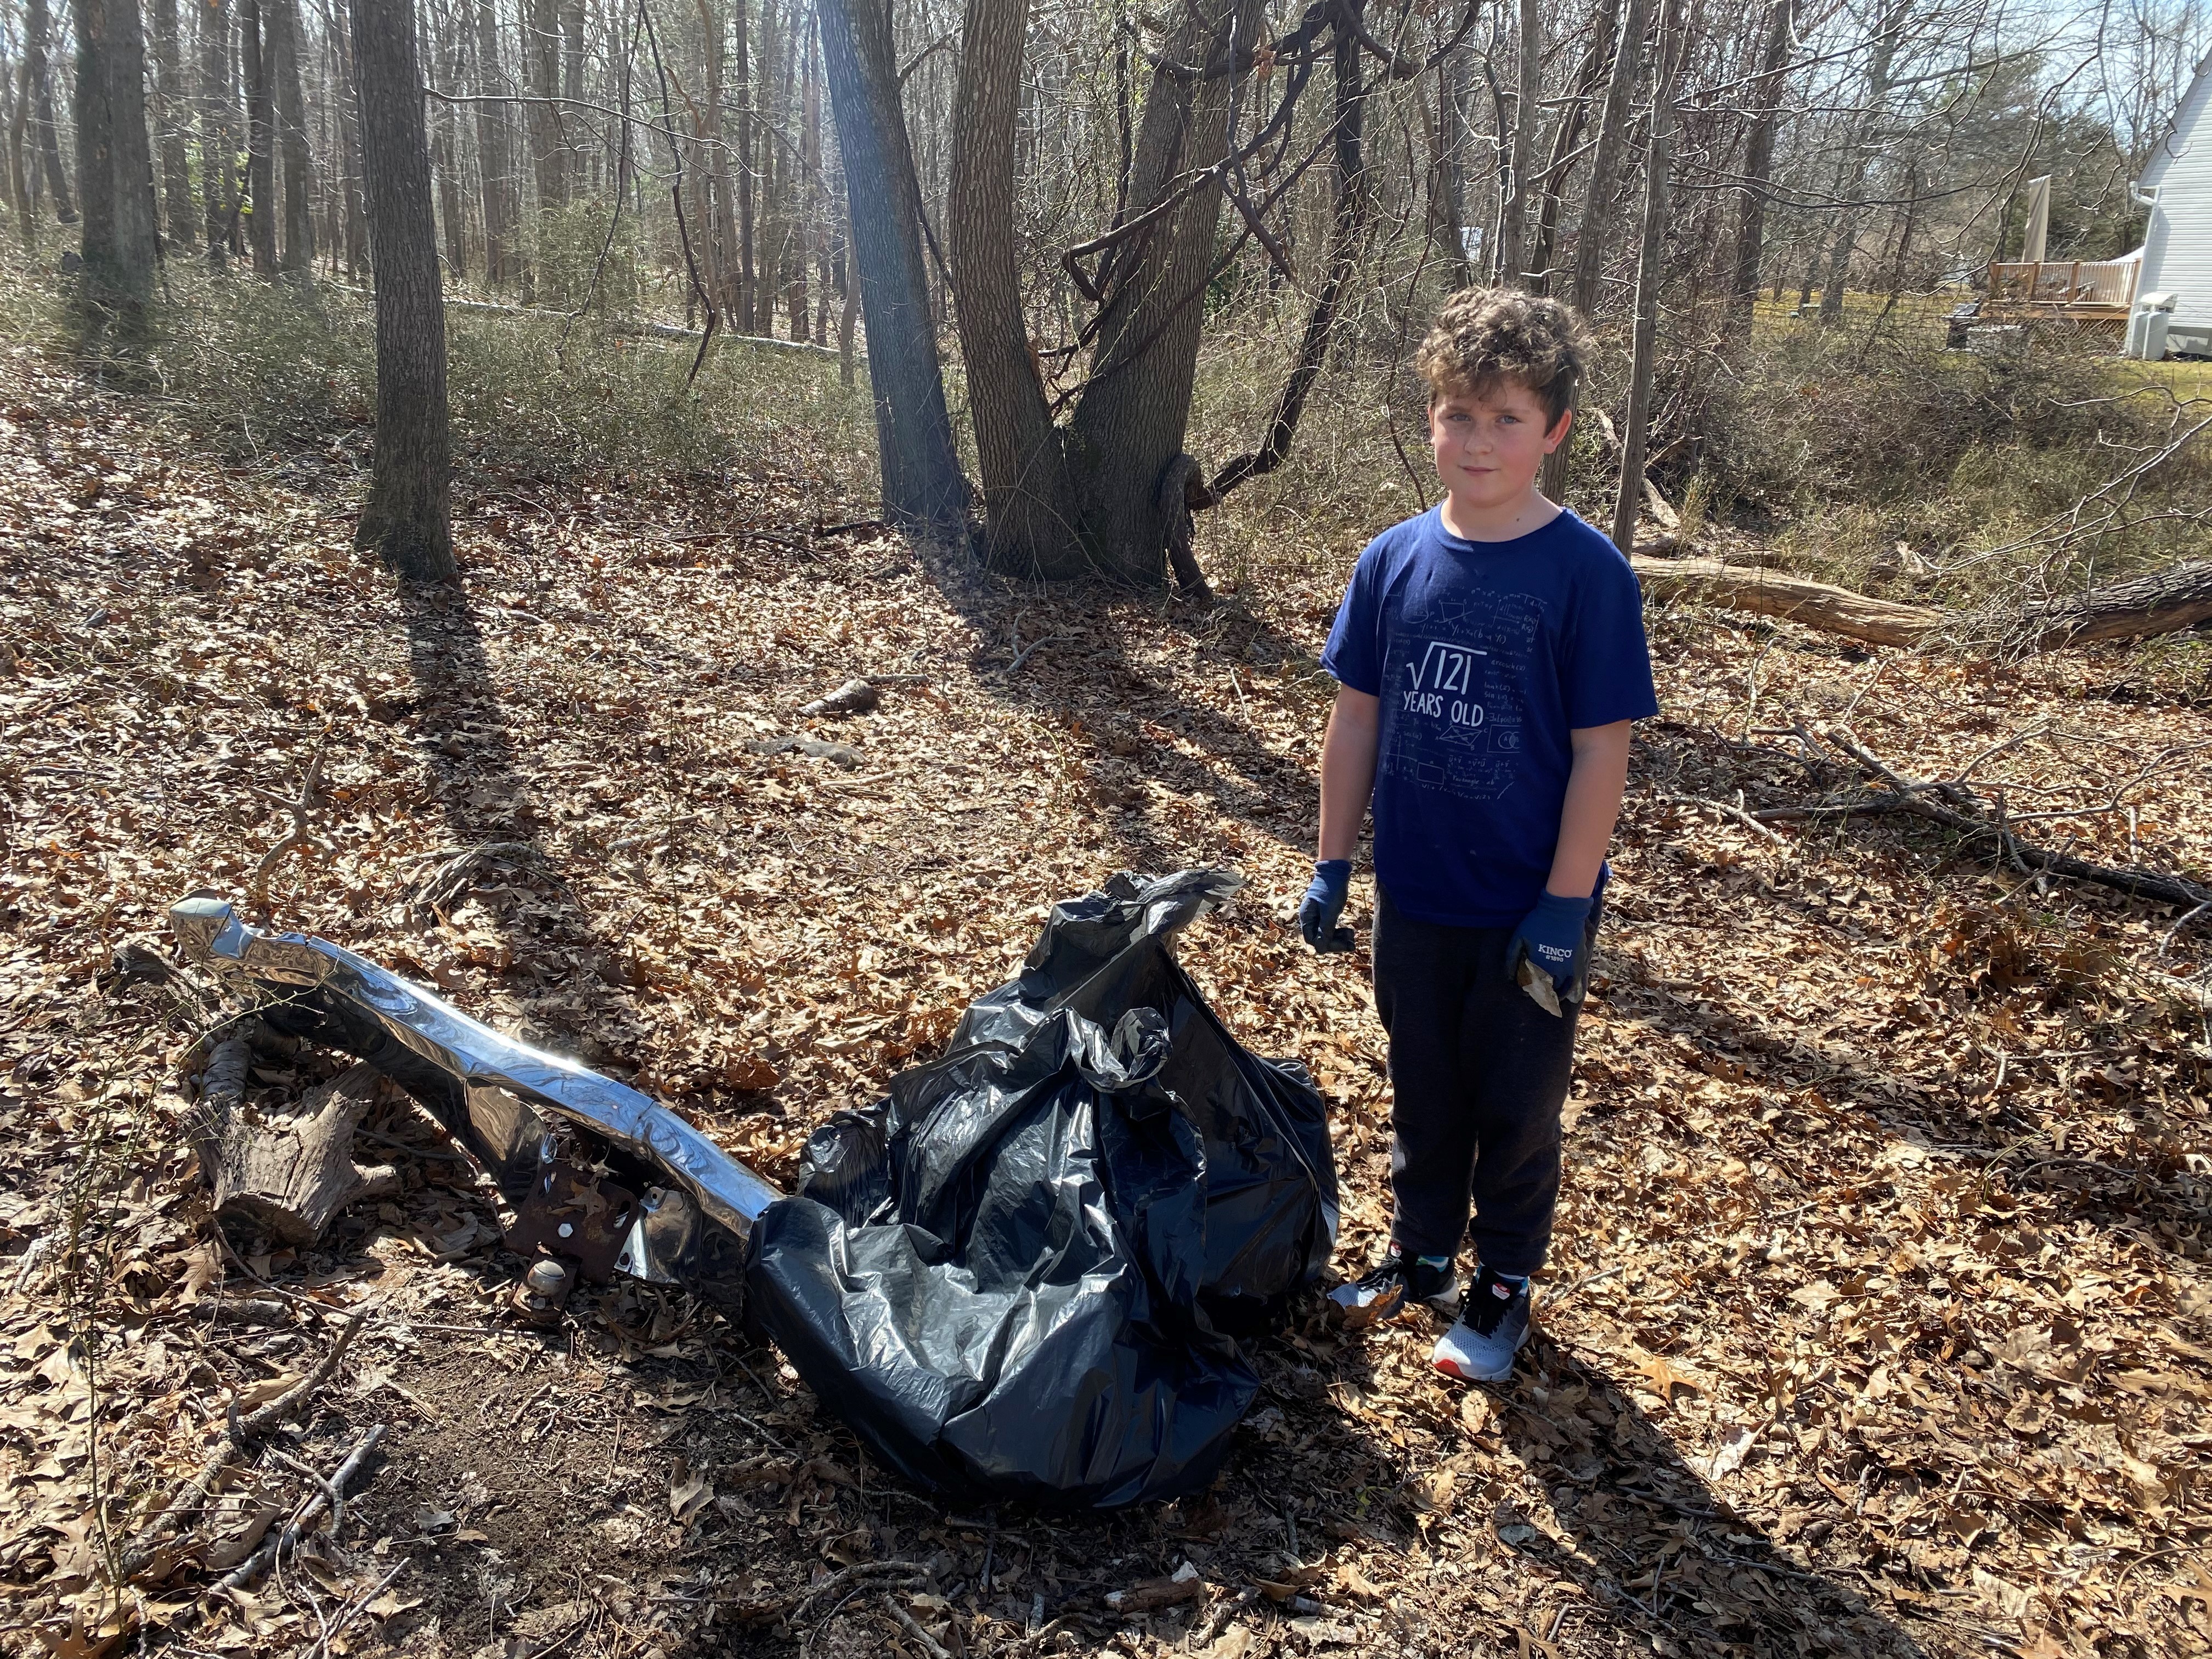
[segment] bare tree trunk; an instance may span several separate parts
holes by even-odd
[[[1472,45],[1463,41],[1445,55],[1438,68],[1438,159],[1439,178],[1449,241],[1447,251],[1455,289],[1472,286],[1477,278],[1476,266],[1468,252],[1467,152],[1471,138],[1466,108],[1472,82]]]
[[[196,239],[198,222],[191,185],[185,134],[190,103],[181,72],[177,0],[154,0],[153,10],[156,100],[155,116],[167,239],[173,246],[189,248]]]
[[[477,103],[476,118],[486,245],[487,283],[495,287],[514,283],[520,262],[514,244],[519,213],[507,115],[501,105],[488,101]],[[477,0],[478,93],[487,99],[498,97],[507,91],[501,72],[497,15],[492,0]]]
[[[411,0],[349,0],[358,82],[376,312],[377,409],[371,483],[356,536],[356,546],[374,550],[393,571],[406,580],[441,580],[454,575],[449,523],[450,465],[445,330]]]
[[[438,210],[443,232],[447,273],[458,283],[465,278],[467,268],[467,218],[460,173],[460,151],[457,120],[453,106],[441,101],[431,105],[433,172],[438,193]],[[458,53],[453,34],[448,31],[439,40],[440,79],[447,87],[459,84],[455,64]],[[426,61],[429,43],[426,28],[424,47]]]
[[[1643,229],[1638,272],[1629,399],[1621,435],[1621,471],[1613,520],[1613,540],[1625,557],[1632,552],[1635,522],[1644,493],[1659,297],[1663,274],[1661,264],[1668,209],[1668,184],[1674,115],[1677,0],[1662,0],[1656,53],[1656,78],[1650,118]]]
[[[750,304],[742,314],[744,331],[757,335],[773,333],[781,216],[779,189],[781,169],[781,148],[772,138],[783,129],[774,104],[777,72],[778,30],[775,0],[763,0],[759,31],[759,61],[754,84],[755,106],[762,118],[756,161],[758,215],[756,229],[755,264],[748,290]],[[917,184],[917,213],[921,211]],[[896,63],[895,40],[891,62]]]
[[[265,68],[274,80],[276,141],[282,167],[283,233],[282,270],[304,276],[311,271],[314,251],[312,210],[313,179],[305,118],[301,65],[302,39],[298,0],[265,0],[273,50]]]
[[[158,231],[144,97],[145,52],[138,0],[75,0],[73,9],[77,37],[76,123],[83,214],[83,294],[89,306],[114,314],[126,333],[142,325],[151,297],[158,248]]]
[[[1632,95],[1640,69],[1650,0],[1626,0],[1620,39],[1594,149],[1591,171],[1578,235],[1571,295],[1573,307],[1586,317],[1594,316],[1602,274],[1606,244],[1604,228],[1618,187],[1628,128]]]
[[[1614,51],[1613,27],[1616,20],[1614,0],[1598,0],[1590,43],[1575,71],[1572,98],[1558,126],[1544,174],[1536,185],[1540,194],[1539,220],[1528,263],[1531,290],[1548,295],[1553,286],[1551,265],[1556,247],[1559,221],[1565,198],[1571,157],[1581,139],[1600,76]]]
[[[573,201],[588,195],[594,187],[584,147],[575,137],[590,127],[575,107],[585,99],[586,0],[561,0],[558,8],[562,44],[563,125],[563,168],[567,199]]]
[[[249,240],[256,275],[273,276],[276,267],[277,213],[273,174],[273,103],[267,46],[261,15],[261,0],[240,0],[240,44],[246,95],[248,146]]]
[[[1735,234],[1735,272],[1728,309],[1729,333],[1738,340],[1748,341],[1759,290],[1768,192],[1784,87],[1784,76],[1794,44],[1795,0],[1774,0],[1769,13],[1768,33],[1762,53],[1760,79],[1753,94],[1755,111],[1747,137],[1743,190],[1739,200]]]
[[[1510,152],[1509,188],[1502,207],[1497,269],[1500,283],[1516,288],[1527,286],[1527,234],[1537,114],[1541,83],[1541,31],[1537,0],[1519,0],[1519,31],[1516,105]]]
[[[562,146],[560,71],[561,44],[556,0],[529,0],[524,21],[523,58],[526,90],[535,100],[528,107],[527,124],[541,216],[564,206],[568,199],[567,173]]]
[[[757,140],[748,27],[749,0],[732,0],[734,93],[738,107],[736,204],[736,269],[734,272],[732,315],[750,318],[757,271],[755,242],[756,216],[754,162]]]
[[[226,0],[210,0],[198,14],[202,70],[201,155],[206,246],[210,264],[219,270],[226,264],[237,199],[229,72],[229,16]]]
[[[25,70],[31,97],[31,118],[48,192],[54,203],[58,221],[64,226],[77,221],[60,151],[58,125],[53,114],[50,61],[51,17],[48,0],[27,0],[25,27]]]
[[[1168,530],[1183,506],[1161,498],[1170,470],[1182,459],[1206,285],[1212,273],[1222,193],[1218,177],[1209,177],[1130,245],[1113,250],[1115,263],[1105,282],[1091,377],[1072,422],[1072,441],[1084,457],[1077,484],[1092,553],[1109,574],[1142,586],[1163,585]],[[1192,0],[1168,34],[1145,102],[1132,173],[1131,205],[1140,212],[1166,201],[1186,173],[1211,174],[1227,152],[1237,64],[1247,61],[1262,15],[1258,0]],[[1177,65],[1202,65],[1206,72],[1194,81]]]
[[[698,12],[705,42],[706,81],[704,112],[696,135],[701,145],[700,164],[693,171],[697,201],[705,210],[699,215],[707,268],[705,280],[724,314],[737,321],[738,331],[749,331],[742,282],[733,280],[738,249],[728,149],[723,143],[725,70],[724,31],[710,0],[698,0]]]
[[[343,202],[344,210],[344,262],[350,278],[358,282],[370,260],[367,214],[363,131],[356,58],[348,29],[333,29],[339,50],[340,79],[343,89],[338,100]]]
[[[951,120],[953,150],[946,227],[951,260],[958,288],[957,317],[983,487],[987,560],[993,569],[1011,574],[1069,574],[1083,566],[1077,502],[1023,314],[1015,247],[1016,143],[1028,0],[968,0],[957,92]]]
[[[17,94],[9,113],[8,133],[8,165],[11,195],[19,216],[21,231],[26,249],[36,247],[36,216],[32,174],[36,162],[27,144],[29,130],[29,112],[33,101],[30,60],[27,54],[20,62],[17,73]]]
[[[1819,319],[1826,326],[1841,319],[1844,291],[1864,212],[1858,202],[1865,189],[1872,150],[1885,116],[1889,82],[1899,34],[1910,0],[1883,0],[1869,59],[1864,109],[1848,142],[1844,181],[1838,191],[1843,203],[1821,298]]]
[[[1573,307],[1586,319],[1594,319],[1604,265],[1607,227],[1625,157],[1632,91],[1639,72],[1649,13],[1649,0],[1626,0],[1593,151],[1592,164],[1578,230],[1570,298]],[[1564,500],[1571,444],[1564,441],[1546,459],[1541,472],[1541,489],[1552,500]],[[1599,0],[1600,6],[1611,6],[1616,0]]]
[[[901,105],[888,0],[823,0],[819,10],[828,82],[845,169],[852,236],[866,324],[887,517],[902,525],[949,538],[961,532],[968,489],[952,438],[932,322],[920,227],[919,187]]]

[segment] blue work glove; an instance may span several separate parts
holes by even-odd
[[[1586,926],[1593,899],[1559,896],[1546,890],[1510,938],[1507,949],[1508,969],[1517,979],[1523,954],[1534,969],[1548,976],[1558,994],[1566,995],[1582,975],[1586,944]]]
[[[1298,908],[1298,921],[1304,940],[1319,953],[1353,950],[1355,942],[1352,930],[1337,925],[1347,900],[1351,866],[1350,860],[1327,860],[1316,863],[1316,874]]]

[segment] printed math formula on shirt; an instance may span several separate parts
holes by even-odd
[[[1403,712],[1447,720],[1451,724],[1470,727],[1480,726],[1485,720],[1483,706],[1468,699],[1475,658],[1488,656],[1489,653],[1430,640],[1419,663],[1406,665],[1413,686],[1406,691]]]

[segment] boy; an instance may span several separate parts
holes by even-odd
[[[1542,459],[1566,439],[1589,337],[1577,316],[1560,302],[1508,290],[1464,290],[1449,299],[1416,357],[1430,390],[1430,436],[1445,496],[1437,507],[1380,535],[1361,554],[1322,660],[1340,684],[1322,751],[1318,863],[1298,917],[1316,950],[1345,949],[1350,934],[1338,927],[1364,816],[1372,801],[1376,894],[1372,955],[1376,1008],[1389,1036],[1393,1109],[1393,1234],[1387,1256],[1363,1278],[1329,1293],[1347,1325],[1387,1319],[1412,1298],[1450,1312],[1462,1233],[1472,1238],[1480,1270],[1431,1362],[1460,1380],[1504,1380],[1529,1333],[1528,1275],[1544,1263],[1559,1184],[1560,1117],[1610,838],[1625,787],[1632,721],[1658,713],[1634,576],[1608,540],[1536,489]]]

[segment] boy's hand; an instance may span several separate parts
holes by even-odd
[[[1316,862],[1316,875],[1298,908],[1298,921],[1304,940],[1317,952],[1346,951],[1355,948],[1355,939],[1351,929],[1337,926],[1347,899],[1351,866],[1350,860],[1328,860]]]
[[[1548,975],[1559,994],[1566,994],[1581,975],[1586,945],[1585,927],[1593,902],[1589,898],[1562,897],[1546,890],[1509,939],[1507,956],[1508,970],[1517,976],[1523,953],[1534,969]]]

